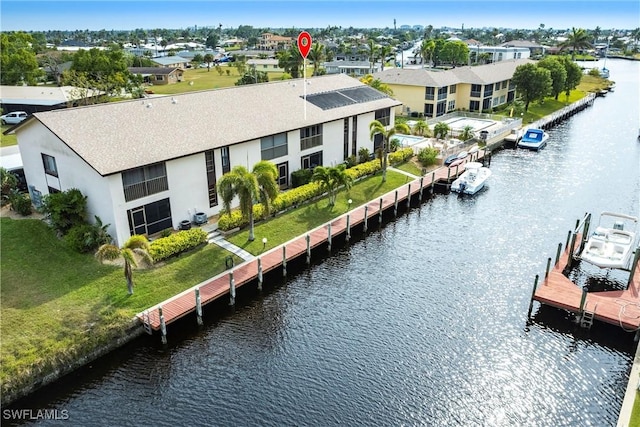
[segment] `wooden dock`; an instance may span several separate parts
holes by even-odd
[[[240,264],[229,270],[199,284],[137,315],[146,331],[151,334],[155,331],[161,331],[163,342],[166,342],[166,326],[195,311],[199,324],[202,318],[202,306],[228,296],[230,305],[235,303],[236,289],[248,283],[258,283],[258,288],[261,289],[264,274],[280,268],[284,277],[287,273],[287,263],[305,256],[307,264],[311,261],[312,250],[326,244],[330,251],[333,239],[342,235],[348,241],[355,226],[366,232],[370,222],[382,223],[384,213],[391,210],[395,216],[401,203],[409,207],[412,199],[422,201],[427,192],[432,192],[437,184],[449,183],[464,171],[464,163],[454,168],[442,167],[431,173],[416,179],[384,195],[378,199],[359,206],[335,219],[266,252],[254,259]],[[468,156],[466,161],[478,161],[488,156],[486,150],[481,150]]]
[[[627,289],[601,292],[587,292],[573,282],[565,275],[565,271],[570,265],[573,256],[572,245],[567,247],[558,259],[554,267],[546,272],[541,285],[534,288],[532,299],[546,305],[558,308],[578,315],[578,319],[582,327],[589,327],[594,320],[618,326],[627,331],[637,331],[640,327],[640,265],[637,254],[631,268]],[[580,233],[575,233],[575,241],[581,241],[582,237]]]

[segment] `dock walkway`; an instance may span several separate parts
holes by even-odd
[[[627,289],[623,290],[596,292],[586,292],[563,274],[569,262],[570,249],[567,247],[552,270],[547,275],[540,286],[535,289],[532,299],[543,304],[565,310],[582,316],[586,312],[592,314],[595,320],[619,326],[628,331],[637,331],[640,327],[640,262],[633,266],[635,270],[631,276]],[[576,240],[580,240],[582,235],[576,234]]]
[[[288,262],[303,256],[309,264],[313,249],[325,244],[330,248],[333,239],[344,233],[346,240],[350,238],[352,228],[361,225],[366,233],[368,222],[378,218],[378,222],[382,222],[382,216],[385,211],[393,209],[395,214],[399,205],[404,202],[407,206],[414,197],[422,201],[423,191],[433,191],[435,184],[448,183],[464,171],[464,164],[454,168],[442,167],[422,177],[417,178],[377,199],[357,207],[325,224],[319,226],[305,234],[282,244],[256,257],[246,253],[239,254],[245,261],[232,268],[142,312],[137,315],[147,332],[162,331],[164,341],[167,325],[195,311],[200,320],[203,306],[228,295],[231,305],[235,300],[235,289],[256,280],[260,289],[264,274],[280,268],[285,276]],[[467,161],[478,161],[488,156],[485,149],[468,156]]]

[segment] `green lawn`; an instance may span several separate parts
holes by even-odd
[[[398,165],[394,166],[395,168],[403,171],[409,173],[418,177],[422,176],[422,168],[418,166],[413,162],[412,161],[408,161]],[[426,168],[429,169],[434,169],[432,168]]]
[[[4,132],[10,128],[12,126],[6,125],[1,125],[0,128],[0,147],[12,146],[17,144],[17,139],[15,135],[16,134],[10,135],[4,135]]]
[[[636,392],[636,394],[633,407],[628,426],[631,427],[640,427],[640,393]]]
[[[0,381],[3,391],[13,388],[40,371],[108,341],[121,330],[135,314],[225,270],[225,258],[229,253],[212,244],[151,269],[134,271],[135,294],[128,296],[122,267],[99,264],[91,255],[82,255],[72,251],[40,220],[0,218],[2,256],[0,260],[0,304],[2,315],[0,356],[2,363],[0,370]]]
[[[413,180],[412,178],[398,172],[388,171],[386,183],[382,183],[380,173],[360,181],[348,191],[342,190],[338,196],[334,207],[328,206],[328,199],[324,198],[273,218],[255,225],[255,239],[252,243],[248,241],[248,229],[240,231],[226,239],[256,256],[263,251],[262,237],[267,237],[266,251],[296,237],[304,234],[308,231],[343,214],[349,210],[347,200],[352,199],[352,209],[378,197]]]

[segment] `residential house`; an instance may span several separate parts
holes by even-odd
[[[284,72],[284,69],[279,66],[277,59],[249,59],[246,61],[248,68],[253,70],[267,72]]]
[[[519,59],[478,66],[463,66],[444,71],[436,71],[428,69],[387,69],[372,75],[389,86],[398,100],[402,101],[403,106],[397,108],[396,113],[401,114],[421,114],[428,118],[438,117],[455,110],[482,112],[510,102],[515,98],[515,87],[511,80],[517,67],[524,64],[535,62],[527,59]]]
[[[272,34],[273,33],[263,33],[259,41],[259,48],[263,50],[285,50],[289,48],[294,42],[294,38]]]
[[[544,46],[534,42],[526,40],[510,40],[512,41],[505,42],[499,45],[499,46],[507,48],[525,48],[529,50],[530,55],[529,57],[538,55],[536,56],[544,55],[545,51],[545,47]]]
[[[178,228],[181,221],[193,219],[195,213],[205,213],[208,217],[220,213],[221,206],[216,184],[222,175],[238,164],[250,168],[260,160],[268,160],[277,165],[280,189],[288,189],[291,172],[300,169],[312,169],[316,166],[340,164],[363,147],[374,152],[375,142],[370,140],[369,125],[374,119],[391,126],[394,122],[394,108],[401,103],[347,75],[330,75],[211,90],[140,100],[132,100],[35,114],[11,130],[17,137],[31,197],[36,202],[45,194],[77,188],[87,197],[89,218],[98,215],[120,245],[135,233],[151,235],[167,228]]]
[[[368,61],[356,61],[342,60],[340,61],[323,62],[323,66],[328,74],[345,74],[359,77],[380,71],[381,67],[381,63],[376,63],[372,64]]]
[[[4,113],[16,111],[24,111],[30,114],[37,112],[53,110],[94,103],[97,98],[104,93],[95,90],[70,86],[53,87],[47,86],[3,86],[0,86],[0,106]]]
[[[179,68],[183,69],[187,68],[190,63],[190,60],[179,56],[166,56],[153,58],[152,57],[152,61],[157,64],[161,67],[170,68]]]
[[[147,84],[160,85],[164,85],[171,84],[183,81],[183,70],[180,68],[154,67],[129,67],[128,70],[135,75],[141,75],[143,78],[143,82]]]

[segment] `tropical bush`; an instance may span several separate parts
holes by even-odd
[[[350,168],[355,166],[359,163],[358,162],[357,156],[352,156],[354,155],[347,157],[346,161],[345,159],[345,164],[347,168]]]
[[[102,245],[109,244],[112,242],[112,237],[108,234],[107,229],[109,225],[103,225],[101,219],[97,216],[95,216],[95,224],[85,223],[74,225],[67,233],[64,237],[64,239],[71,248],[76,251],[82,253],[88,253],[94,251]]]
[[[418,159],[420,163],[424,166],[429,166],[435,164],[438,153],[438,149],[431,147],[425,147],[418,152]]]
[[[311,181],[312,171],[308,169],[300,169],[291,173],[291,178],[292,188],[296,188],[309,183]]]
[[[12,193],[17,187],[18,183],[18,180],[16,176],[2,167],[0,167],[0,197],[1,197],[0,201],[4,204],[8,200]]]
[[[9,195],[8,200],[11,205],[11,209],[21,215],[26,216],[30,215],[32,212],[32,204],[29,195],[24,194],[20,193],[17,189],[13,189]]]
[[[412,148],[404,148],[391,153],[390,153],[388,157],[390,164],[398,164],[406,161],[412,158],[414,154]]]
[[[72,228],[77,225],[85,223],[87,203],[87,197],[82,194],[78,189],[74,188],[63,192],[47,194],[43,198],[42,212],[49,217],[50,225],[58,232],[65,234]]]
[[[358,150],[358,157],[359,163],[364,163],[369,161],[370,159],[370,150],[365,147],[363,147]]]
[[[154,262],[158,262],[194,248],[206,242],[207,240],[207,233],[200,228],[191,228],[193,229],[180,231],[169,236],[160,238],[150,243],[149,252]]]

